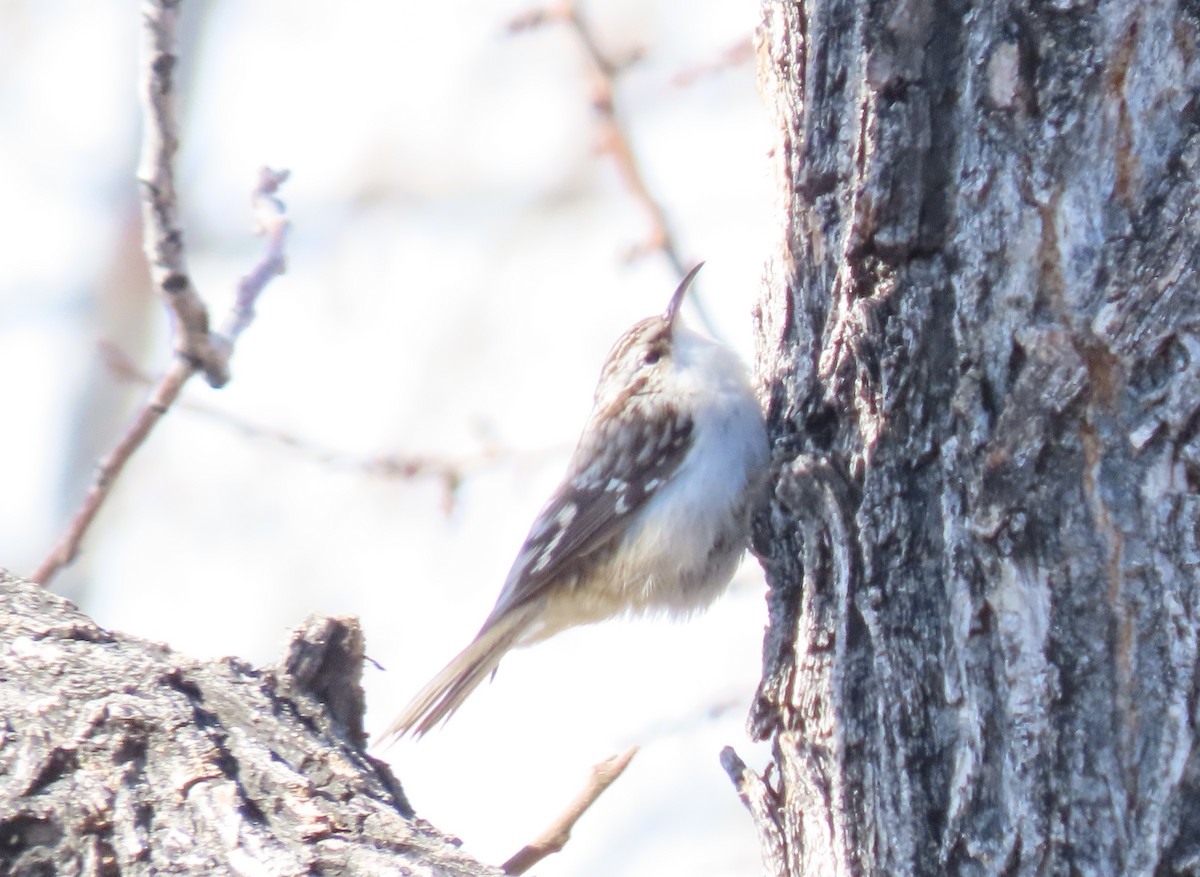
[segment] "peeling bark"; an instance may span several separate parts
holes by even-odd
[[[1193,3],[1021,2],[970,4],[948,0],[765,0],[759,52],[763,90],[774,119],[783,235],[758,314],[759,360],[780,473],[772,502],[756,522],[756,547],[768,572],[771,620],[752,732],[775,742],[775,770],[759,811],[760,835],[784,838],[784,851],[768,850],[771,873],[783,875],[1200,874],[1200,772],[1195,741],[1200,545],[1200,289],[1197,276],[1200,134],[1200,8]]]

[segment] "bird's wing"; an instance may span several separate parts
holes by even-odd
[[[597,411],[572,456],[567,476],[535,520],[484,629],[513,608],[537,599],[555,582],[578,571],[592,554],[618,537],[650,497],[671,479],[692,445],[693,421],[686,413],[655,408],[652,413],[637,395],[617,400],[620,411]]]

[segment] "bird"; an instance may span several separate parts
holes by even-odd
[[[561,481],[535,519],[491,611],[473,640],[418,692],[382,735],[385,740],[422,736],[449,718],[513,648],[533,645],[571,627],[620,617],[662,614],[683,618],[707,608],[730,582],[749,543],[750,516],[766,480],[770,452],[764,417],[742,361],[728,347],[684,325],[679,310],[702,261],[683,277],[663,313],[640,320],[616,341],[602,366],[591,413]]]

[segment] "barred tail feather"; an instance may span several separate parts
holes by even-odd
[[[448,719],[483,681],[494,672],[503,656],[519,642],[538,615],[538,606],[525,606],[510,611],[486,624],[476,638],[424,687],[419,691],[385,732],[382,739],[396,738],[408,734],[420,737]]]

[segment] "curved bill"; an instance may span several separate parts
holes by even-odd
[[[683,278],[670,300],[664,315],[668,324],[673,325],[689,287],[696,275],[705,263],[701,261],[694,266]]]

